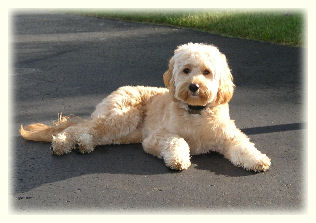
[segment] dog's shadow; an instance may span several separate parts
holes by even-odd
[[[191,161],[194,165],[196,169],[207,170],[217,175],[222,175],[230,177],[234,177],[247,176],[256,174],[257,173],[251,171],[247,171],[242,168],[234,166],[230,161],[224,158],[224,156],[218,153],[214,152],[209,152],[211,153],[200,155],[192,156]]]
[[[14,193],[20,193],[25,192],[44,184],[65,180],[71,178],[89,174],[124,174],[149,175],[177,173],[177,171],[172,171],[165,166],[163,160],[156,158],[151,155],[145,153],[142,148],[141,144],[118,145],[100,146],[96,148],[94,152],[84,155],[77,152],[73,152],[69,154],[61,156],[52,155],[49,149],[50,145],[48,143],[44,143],[25,141],[20,137],[16,137],[15,151],[11,153],[13,155],[12,172],[14,181],[13,186]],[[216,153],[210,153],[205,155],[192,156],[191,160],[193,165],[189,169],[187,174],[191,174],[198,169],[208,170],[218,175],[224,175],[232,177],[241,176],[245,176],[254,174],[234,166],[222,156]]]

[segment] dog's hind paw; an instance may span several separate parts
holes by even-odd
[[[52,144],[50,147],[51,154],[53,155],[57,155],[54,151]]]
[[[52,144],[51,146],[51,150],[54,155],[61,155],[65,154],[70,153],[73,147],[73,142],[68,139],[66,135],[67,134],[61,133],[56,136],[53,136]]]
[[[94,149],[95,144],[94,144],[93,140],[93,136],[89,134],[86,133],[81,135],[80,136],[77,141],[78,141],[77,147],[78,151],[83,154],[92,152]]]

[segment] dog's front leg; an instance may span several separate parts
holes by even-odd
[[[174,134],[171,134],[165,131],[157,131],[144,139],[142,144],[145,152],[149,153],[160,158],[163,158],[166,165],[168,168],[178,170],[183,170],[187,169],[191,165],[190,158],[190,150],[189,146],[186,141],[182,138]]]
[[[266,154],[262,154],[259,150],[257,150],[253,143],[248,142],[250,143],[243,143],[231,146],[227,150],[225,157],[230,160],[233,164],[237,166],[241,166],[247,170],[251,170],[257,172],[266,171],[270,168],[271,162],[269,158]]]
[[[236,127],[235,124],[233,124],[223,129],[223,148],[220,152],[236,166],[240,166],[246,169],[258,172],[263,171],[267,171],[272,163],[266,154],[262,154],[255,146],[254,144],[250,142],[249,138]]]

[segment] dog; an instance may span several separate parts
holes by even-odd
[[[60,116],[58,121],[52,125],[47,125],[40,123],[31,124],[25,127],[21,125],[20,132],[23,138],[29,140],[51,142],[53,154],[58,155],[66,154],[73,150],[78,150],[82,153],[91,153],[97,145],[116,144],[141,143],[145,152],[164,160],[165,165],[171,169],[178,170],[184,170],[189,168],[191,164],[191,155],[203,154],[213,151],[220,153],[233,164],[248,170],[257,172],[266,171],[270,168],[271,162],[267,155],[261,153],[243,132],[235,126],[234,121],[230,119],[228,102],[232,99],[235,86],[233,82],[233,78],[225,56],[214,45],[195,43],[188,43],[177,47],[169,63],[169,67],[163,75],[163,80],[166,88],[139,86],[124,86],[113,92],[99,103],[89,119],[82,119],[78,117]]]

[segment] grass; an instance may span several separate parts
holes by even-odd
[[[284,10],[280,11],[261,11],[219,10],[208,10],[202,9],[186,10],[178,11],[180,10],[161,9],[139,10],[119,10],[99,10],[80,12],[82,14],[105,18],[117,19],[131,21],[170,25],[180,27],[186,27],[218,34],[225,36],[256,40],[294,46],[302,46],[303,42],[304,17],[301,11]]]

